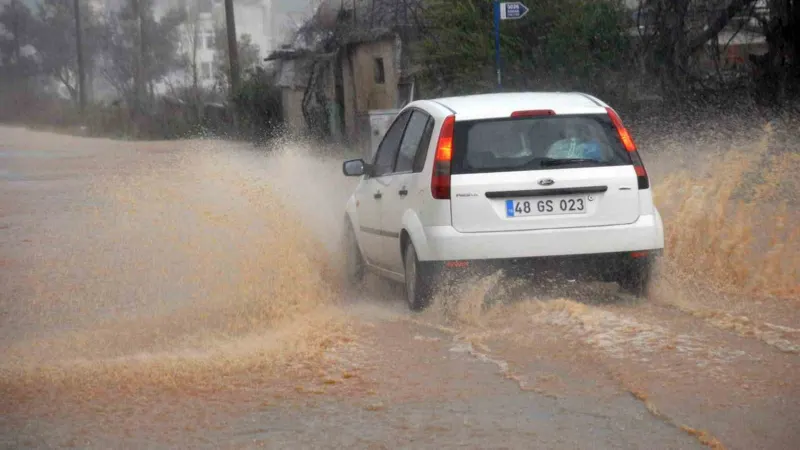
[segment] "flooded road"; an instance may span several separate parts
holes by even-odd
[[[371,278],[355,293],[344,288],[338,244],[344,201],[353,182],[341,176],[339,162],[290,143],[269,155],[244,145],[209,140],[145,143],[71,137],[12,128],[0,129],[0,448],[666,448],[794,449],[800,442],[800,301],[796,197],[775,198],[777,185],[784,193],[797,183],[796,153],[770,155],[748,165],[740,159],[709,165],[707,178],[694,160],[681,167],[673,157],[655,154],[648,162],[674,251],[662,270],[655,298],[647,302],[626,297],[614,285],[562,286],[548,290],[527,280],[506,280],[501,274],[467,284],[463,291],[442,293],[428,312],[407,313],[398,286]],[[769,153],[770,130],[753,138],[744,154]],[[759,188],[741,191],[740,185],[755,172]],[[489,309],[482,308],[487,295],[501,299]]]

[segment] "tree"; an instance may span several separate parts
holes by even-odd
[[[178,98],[182,98],[192,104],[194,116],[199,119],[202,115],[202,95],[198,70],[199,60],[199,51],[205,37],[204,31],[201,24],[199,2],[193,1],[186,6],[186,21],[181,27],[181,52],[180,56],[181,70],[184,76],[184,84],[177,89],[173,88],[173,92]]]
[[[145,106],[153,90],[154,84],[181,67],[181,57],[178,51],[178,45],[180,37],[180,25],[186,22],[186,14],[184,10],[176,9],[168,11],[160,20],[156,20],[153,14],[152,0],[140,0],[138,5],[126,3],[118,13],[110,16],[104,26],[101,38],[102,46],[102,62],[100,70],[103,76],[130,105],[136,105],[141,101]],[[140,89],[136,86],[137,74],[140,78]],[[135,6],[140,7],[137,12]]]
[[[85,112],[87,97],[86,89],[85,64],[83,46],[83,26],[81,18],[82,10],[80,6],[80,0],[74,0],[73,4],[76,32],[76,51],[78,71],[78,85],[80,100],[80,110],[82,114]]]
[[[522,75],[537,73],[544,78],[556,77],[557,87],[576,88],[590,87],[596,91],[615,90],[615,81],[622,80],[632,61],[628,56],[631,45],[628,31],[632,25],[627,10],[622,2],[617,0],[604,0],[589,2],[577,0],[538,2],[532,12],[539,20],[520,23],[517,32],[520,36],[512,42],[512,58],[518,57]]]
[[[231,85],[229,76],[230,72],[228,44],[226,28],[218,27],[215,31],[214,71],[217,84],[223,92],[228,92]],[[238,67],[244,70],[245,74],[260,66],[260,47],[252,41],[252,37],[248,34],[242,34],[238,40]]]
[[[756,76],[753,81],[779,102],[783,99],[792,85],[796,86],[800,78],[800,66],[797,62],[800,49],[800,0],[769,0],[763,3],[756,0],[720,0],[716,1],[668,0],[640,0],[639,10],[643,12],[643,56],[650,71],[658,74],[664,91],[673,93],[697,86],[704,87],[703,79],[704,73],[696,68],[694,63],[699,53],[708,48],[715,50],[728,44],[718,42],[720,33],[727,29],[735,34],[744,31],[760,33],[766,38],[768,53],[762,56],[750,55],[750,61],[756,69]]]
[[[626,35],[630,25],[627,12],[620,0],[599,0],[591,2],[580,0],[541,0],[527,3],[531,11],[524,20],[503,22],[501,29],[502,60],[507,86],[514,88],[540,87],[576,88],[587,85],[602,86],[626,65],[630,40]],[[493,11],[492,2],[485,0],[429,0],[415,13],[417,26],[421,28],[421,38],[414,52],[418,60],[423,84],[434,94],[453,93],[493,89],[495,85],[494,64]]]
[[[663,94],[676,99],[686,90],[697,89],[708,90],[745,85],[742,81],[755,82],[780,102],[794,87],[800,94],[800,0],[640,0],[637,11],[631,11],[619,0],[541,0],[527,3],[531,11],[524,20],[504,22],[502,26],[502,51],[506,85],[516,88],[590,89],[601,94],[605,91],[618,92],[636,73],[634,64],[639,64],[658,81]],[[488,0],[427,0],[413,16],[423,35],[415,50],[421,71],[422,85],[435,94],[492,89],[494,60],[492,2]],[[764,56],[751,55],[751,69],[756,68],[755,78],[741,66],[738,73],[723,74],[720,68],[724,49],[730,44],[719,39],[723,31],[736,35],[744,30],[766,36],[768,51]],[[763,3],[769,7],[767,12],[758,10]],[[713,68],[700,62],[711,62]]]
[[[201,29],[199,9],[197,2],[192,2],[187,8],[187,22],[182,26],[183,42],[188,45],[184,50],[182,56],[186,71],[189,75],[191,85],[194,90],[199,90],[198,55],[203,36],[203,30]]]
[[[31,39],[31,44],[36,50],[42,71],[62,85],[67,91],[72,99],[77,102],[79,97],[78,53],[76,39],[76,22],[74,12],[74,4],[60,0],[43,0],[36,14]],[[97,35],[96,18],[88,2],[84,0],[81,6],[81,20],[85,38],[83,42],[83,55],[88,71],[92,70],[93,62],[99,50]]]
[[[228,45],[228,50],[230,70],[229,76],[230,80],[230,89],[234,94],[238,91],[240,79],[240,62],[238,54],[238,48],[236,40],[235,15],[234,13],[233,0],[224,0],[225,7],[226,31],[226,41]]]
[[[0,12],[0,104],[15,106],[11,108],[0,108],[0,116],[5,119],[17,119],[37,113],[39,109],[37,105],[38,98],[48,87],[39,76],[41,74],[32,42],[35,19],[30,9],[21,2],[17,0],[3,6]]]
[[[256,141],[263,141],[270,137],[282,120],[281,95],[280,89],[273,85],[270,76],[260,67],[253,70],[247,71],[238,92],[232,96],[232,101],[239,119],[238,128],[240,135],[244,135]]]
[[[769,13],[765,16],[757,16],[768,44],[768,53],[761,58],[754,58],[761,72],[761,81],[777,102],[781,102],[785,99],[791,86],[796,90],[795,94],[800,93],[800,0],[769,0]]]
[[[673,95],[702,83],[703,72],[697,68],[695,63],[698,57],[709,44],[712,49],[718,48],[718,37],[722,31],[730,26],[732,20],[737,17],[744,20],[752,16],[757,0],[694,1],[690,0],[640,0],[639,10],[643,19],[639,22],[642,32],[643,52],[642,56],[648,69],[652,73],[657,74],[664,92]],[[743,27],[736,27],[738,32]]]
[[[36,21],[30,9],[24,4],[15,0],[4,6],[0,14],[0,29],[4,29],[5,33],[0,32],[0,65],[3,69],[4,75],[17,78],[24,78],[35,73],[36,66],[34,58],[29,54],[25,54],[24,49],[28,46],[33,44],[33,31]]]

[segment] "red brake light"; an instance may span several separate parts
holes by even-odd
[[[548,116],[557,115],[553,110],[524,110],[522,111],[516,111],[511,114],[512,119],[513,118],[527,117]]]
[[[451,163],[452,158],[455,117],[453,114],[445,118],[440,132],[435,155],[431,183],[431,191],[434,199],[450,199],[450,185]]]
[[[611,108],[607,106],[606,110],[612,122],[618,133],[620,139],[629,155],[637,176],[638,186],[639,189],[647,189],[650,187],[649,178],[640,155],[638,153],[635,143],[627,129],[624,126],[618,114]]]
[[[619,136],[625,148],[629,152],[636,152],[637,150],[636,146],[630,134],[627,129],[623,125],[621,120],[617,113],[611,108],[607,106],[606,110],[613,124],[617,130]]]

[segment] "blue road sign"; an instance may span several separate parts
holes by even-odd
[[[504,2],[500,4],[500,20],[516,20],[520,19],[526,15],[530,10],[521,2]]]

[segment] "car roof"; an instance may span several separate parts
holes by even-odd
[[[428,100],[447,108],[456,115],[456,120],[477,120],[504,117],[509,117],[514,111],[535,110],[552,110],[557,114],[606,114],[607,104],[590,95],[577,92],[516,92],[514,93],[501,93],[483,94],[441,98]]]

